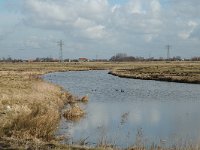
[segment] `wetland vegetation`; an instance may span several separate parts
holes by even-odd
[[[191,83],[195,83],[199,84],[200,82],[200,63],[198,62],[174,62],[166,61],[168,62],[149,63],[139,64],[123,68],[115,69],[114,69],[108,73],[115,75],[121,77],[138,79],[149,80],[167,81],[172,82]]]
[[[195,83],[200,83],[200,62],[124,62],[120,63],[116,62],[100,62],[102,63],[94,62],[87,62],[83,63],[0,63],[0,125],[1,123],[0,130],[0,149],[12,148],[15,149],[19,148],[23,149],[26,147],[34,149],[40,148],[42,149],[52,147],[63,149],[68,149],[73,147],[59,145],[59,137],[55,137],[54,134],[60,120],[63,107],[72,101],[73,96],[58,85],[54,85],[41,79],[41,75],[53,72],[78,71],[91,70],[111,70],[111,73],[120,77],[124,77],[142,79],[182,82]],[[191,149],[196,148],[195,146],[190,146]],[[137,149],[138,147],[132,149]]]

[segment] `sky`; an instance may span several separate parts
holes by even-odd
[[[59,58],[59,48],[57,42],[62,39],[64,43],[63,50],[63,57],[72,59],[82,57],[91,58],[89,59],[97,58],[108,59],[118,53],[125,53],[131,56],[153,57],[158,58],[160,57],[167,58],[167,52],[166,45],[171,45],[170,54],[171,57],[178,56],[185,58],[200,56],[200,0],[0,0],[0,58],[7,57],[27,59],[33,59],[37,57],[48,57]]]

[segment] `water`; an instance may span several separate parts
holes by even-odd
[[[85,139],[91,145],[97,145],[103,137],[109,143],[115,144],[121,147],[126,147],[135,143],[138,137],[137,132],[143,133],[138,136],[146,143],[149,144],[153,142],[159,143],[161,139],[167,144],[171,145],[181,140],[200,142],[200,85],[179,83],[152,81],[129,79],[121,78],[107,74],[108,71],[83,71],[81,72],[69,72],[53,73],[45,75],[44,78],[47,80],[60,85],[75,95],[82,96],[88,94],[89,98],[89,104],[81,106],[86,110],[86,116],[77,122],[70,122],[63,119],[57,132],[58,135],[63,135],[70,138],[67,142],[72,143],[77,142],[81,139]]]

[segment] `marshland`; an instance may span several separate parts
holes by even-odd
[[[71,149],[96,149],[159,150],[180,149],[187,150],[200,149],[200,93],[200,0],[195,0],[0,0],[0,149],[24,149],[28,150]]]
[[[198,139],[199,113],[198,109],[199,103],[199,96],[200,66],[200,62],[166,62],[125,62],[121,63],[111,62],[60,63],[0,63],[0,90],[1,94],[0,105],[0,122],[1,148],[11,148],[15,149],[19,148],[46,149],[53,147],[59,149],[69,149],[74,147],[69,145],[76,145],[88,143],[87,148],[105,145],[115,145],[115,147],[130,147],[139,148],[133,143],[138,143],[138,134],[143,136],[150,142],[142,142],[150,145],[155,142],[158,146],[162,146],[159,141],[174,141],[166,145],[162,148],[173,147],[180,149],[184,149],[184,143],[187,148],[196,149],[199,143]],[[83,117],[75,121],[69,120],[63,117],[64,109],[72,103],[77,105],[84,114]],[[88,94],[89,100],[87,103],[77,102],[80,98]],[[142,79],[148,79],[153,81],[119,78],[124,77]],[[116,77],[108,74],[109,71],[118,76]],[[144,149],[145,145],[140,145],[141,149]],[[155,81],[153,80],[160,80],[166,82]],[[116,141],[121,138],[125,140]],[[180,144],[182,138],[184,142]],[[88,71],[90,70],[99,70],[97,71]],[[183,83],[174,83],[176,82],[185,82]],[[178,140],[171,140],[174,138]],[[172,135],[177,134],[177,136]]]

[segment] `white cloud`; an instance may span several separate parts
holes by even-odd
[[[114,13],[120,8],[120,5],[115,5],[111,8],[111,12]]]
[[[179,34],[180,37],[185,40],[191,37],[191,35],[194,31],[198,25],[199,24],[194,21],[189,21],[186,25],[186,27],[185,27],[183,32],[182,30]]]
[[[57,35],[57,31],[62,34],[54,38],[67,40],[67,44],[73,47],[75,52],[82,54],[83,52],[79,50],[76,50],[77,43],[83,47],[86,47],[90,52],[95,51],[94,53],[100,53],[104,55],[112,55],[113,53],[120,52],[120,49],[126,49],[126,52],[133,55],[150,53],[144,50],[150,49],[154,49],[158,51],[167,43],[176,44],[176,48],[182,46],[178,51],[182,54],[186,53],[188,49],[182,47],[189,47],[196,51],[199,46],[198,42],[190,39],[200,40],[200,34],[199,29],[200,19],[198,15],[200,12],[200,2],[197,0],[182,0],[166,1],[164,2],[160,0],[129,0],[125,3],[119,3],[113,4],[109,3],[109,0],[33,0],[20,0],[21,3],[15,6],[21,11],[21,18],[23,18],[25,26],[23,28],[24,32],[15,33],[19,35],[23,34],[28,30],[35,29],[29,33],[34,35],[35,30],[38,30],[45,37],[43,33],[54,32],[53,35]],[[5,16],[1,18],[5,21],[8,20]],[[20,40],[26,40],[26,38],[22,36]],[[15,3],[12,0],[7,0],[11,3]],[[0,22],[1,29],[4,23]],[[9,21],[11,24],[17,21]],[[155,46],[149,47],[150,44]]]
[[[140,0],[132,0],[128,3],[128,7],[127,7],[130,13],[135,14],[144,14],[147,12],[143,9],[142,5],[142,1]]]
[[[72,34],[74,30],[74,36],[77,36],[77,31],[85,35],[79,35],[84,37],[88,35],[88,38],[102,38],[105,32],[107,32],[103,29],[105,28],[101,23],[103,19],[107,16],[104,15],[104,11],[106,11],[108,7],[108,4],[106,0],[91,0],[77,1],[67,0],[62,3],[60,2],[62,1],[54,1],[50,0],[46,1],[36,0],[28,0],[30,1],[25,1],[24,6],[24,10],[27,14],[25,16],[25,22],[29,25],[48,29],[65,30],[67,33],[69,29]]]
[[[188,24],[188,26],[195,28],[198,24],[194,21],[189,21]]]
[[[153,37],[152,35],[145,35],[144,38],[146,42],[152,42],[150,41],[154,38]]]
[[[151,6],[152,12],[157,13],[159,13],[161,9],[161,5],[159,1],[160,0],[152,0],[150,4]]]
[[[74,26],[78,28],[83,28],[84,29],[95,25],[95,23],[90,20],[83,18],[80,17],[74,22]]]
[[[190,37],[190,33],[185,31],[186,32],[182,31],[184,32],[179,33],[179,37],[183,39],[188,39]]]
[[[86,29],[86,35],[88,35],[88,37],[93,38],[103,38],[106,34],[105,29],[104,31],[105,27],[101,25],[97,25],[99,26],[94,26]]]

